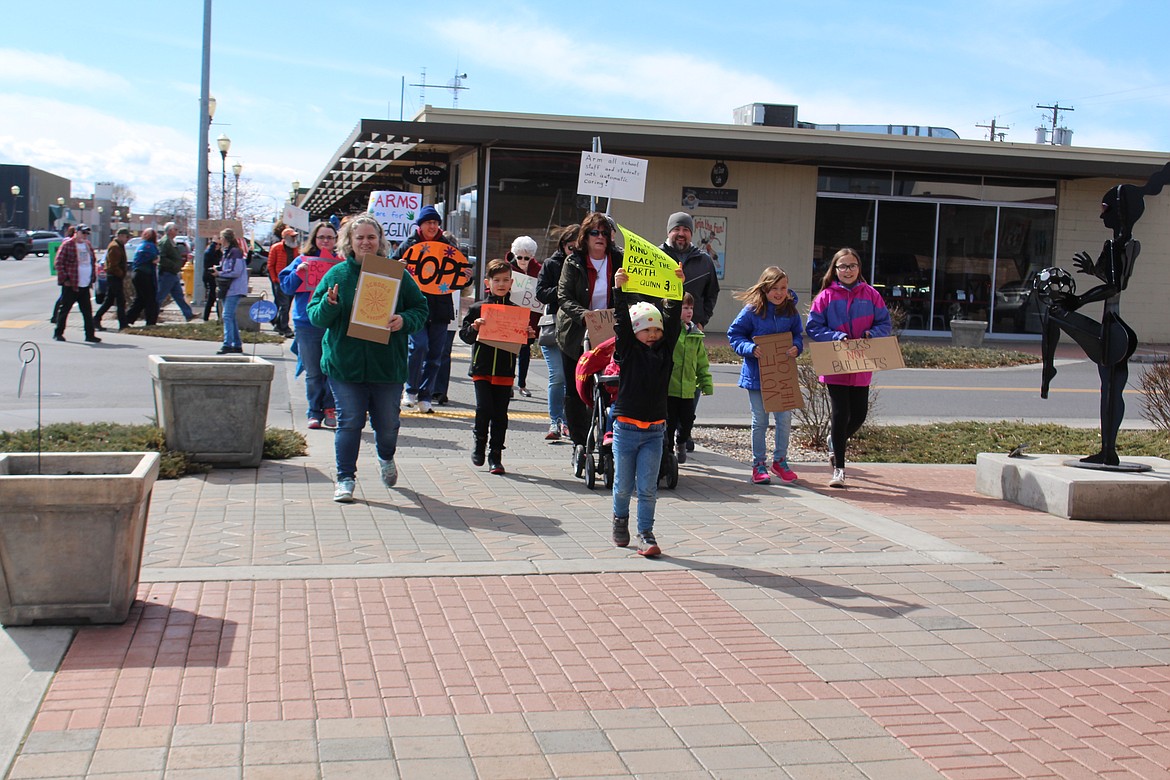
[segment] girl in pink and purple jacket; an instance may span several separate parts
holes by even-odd
[[[843,247],[834,256],[822,280],[822,288],[811,304],[806,331],[815,342],[890,336],[892,332],[890,315],[882,296],[863,279],[858,251]],[[865,420],[868,408],[871,372],[820,376],[820,381],[826,385],[830,399],[830,439],[833,456],[833,472],[829,487],[845,487],[845,453],[847,442],[861,427]]]

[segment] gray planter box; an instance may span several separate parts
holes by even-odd
[[[189,453],[197,461],[225,467],[257,467],[261,462],[274,365],[266,360],[244,355],[201,356],[149,355],[158,424],[164,429],[168,448]]]
[[[952,346],[977,348],[982,346],[987,325],[987,321],[967,320],[954,319],[950,322]]]
[[[241,332],[259,332],[261,328],[260,324],[251,318],[250,310],[253,304],[254,304],[263,298],[259,295],[248,294],[241,297],[237,305],[236,313],[237,319],[237,326]]]
[[[160,453],[133,453],[45,453],[38,457],[36,453],[0,454],[0,493],[3,497],[3,510],[0,514],[0,623],[8,627],[38,623],[120,623],[126,620],[137,591],[151,491],[159,471]]]

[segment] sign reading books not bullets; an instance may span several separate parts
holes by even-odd
[[[786,332],[754,337],[753,339],[759,350],[760,386],[765,412],[782,412],[803,407],[803,398],[800,385],[796,358],[791,357],[786,353],[793,345],[792,333]]]
[[[904,368],[905,366],[896,336],[878,338],[854,339],[826,342],[807,342],[815,371],[820,375],[859,373]]]
[[[527,344],[531,310],[525,307],[502,304],[485,304],[481,306],[481,316],[485,320],[477,335],[477,340],[481,343],[516,354]]]
[[[357,285],[347,335],[387,345],[391,334],[389,323],[390,317],[394,314],[405,268],[402,263],[388,258],[368,254],[361,257],[362,266]]]

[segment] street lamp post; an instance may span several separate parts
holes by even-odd
[[[21,188],[15,184],[10,187],[10,192],[13,197],[13,203],[11,213],[5,213],[5,224],[10,225],[15,219],[17,212],[18,199],[21,193]]]
[[[234,199],[233,218],[238,218],[238,195],[239,181],[243,166],[239,161],[233,164],[232,168],[235,179]]]
[[[221,133],[217,140],[217,144],[221,155],[221,219],[226,219],[226,158],[231,145],[231,141],[226,135]]]

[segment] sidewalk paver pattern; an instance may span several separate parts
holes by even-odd
[[[1170,527],[1156,523],[1076,523],[975,495],[973,467],[851,464],[847,491],[829,491],[824,464],[805,464],[797,487],[750,485],[743,465],[704,451],[687,461],[677,491],[659,491],[658,534],[667,556],[650,562],[608,542],[610,497],[569,475],[567,446],[546,445],[540,421],[514,420],[502,478],[465,465],[469,435],[466,419],[404,414],[396,489],[382,488],[368,441],[359,462],[358,504],[333,504],[329,432],[312,431],[309,457],[157,484],[154,493],[140,596],[125,626],[79,628],[11,769],[9,777],[230,778],[551,778],[556,777],[987,778],[1169,777],[1170,760],[1170,601],[1116,577],[1170,569]]]

